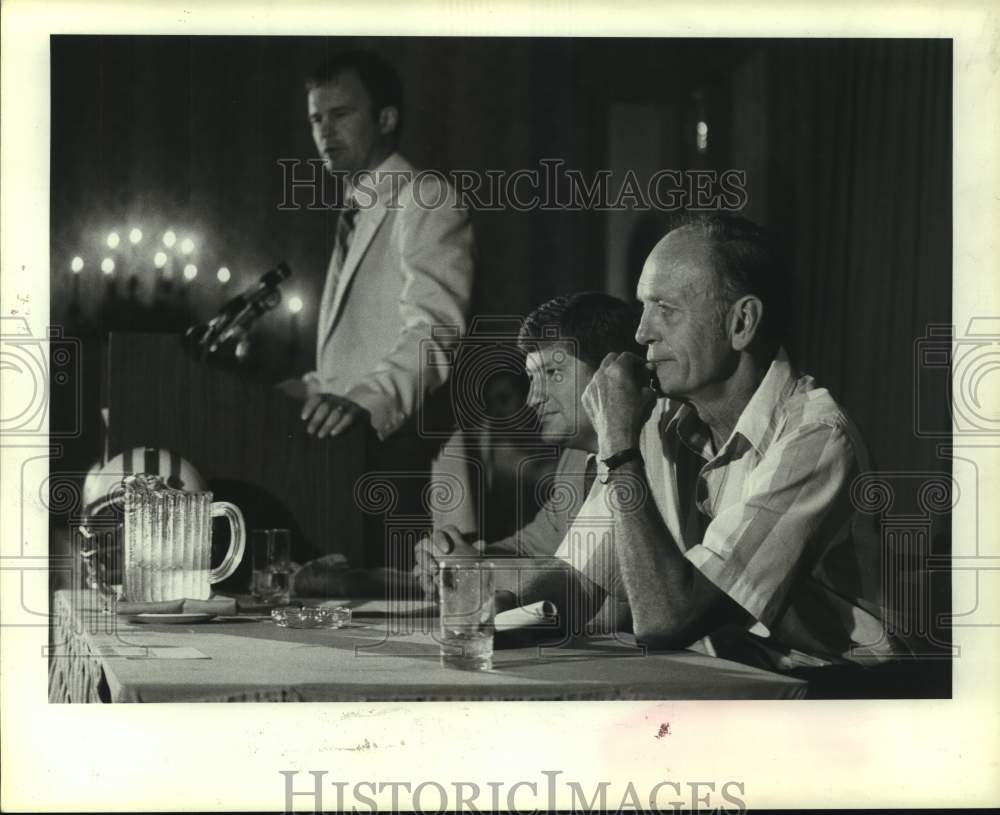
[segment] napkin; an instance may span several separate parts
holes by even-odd
[[[556,625],[557,611],[556,607],[553,603],[546,601],[542,601],[512,609],[496,615],[494,627],[497,632],[518,630],[528,628],[552,628]]]
[[[186,598],[174,600],[153,602],[134,602],[118,601],[116,609],[118,615],[132,615],[146,613],[206,613],[218,615],[233,615],[237,613],[236,599],[218,595],[206,600],[198,600]]]
[[[187,646],[136,646],[109,645],[105,646],[99,646],[95,649],[97,656],[108,657],[120,657],[130,659],[211,659],[205,653],[195,648]]]

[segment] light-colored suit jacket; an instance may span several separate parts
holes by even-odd
[[[419,173],[403,158],[395,152],[351,191],[359,209],[350,246],[339,274],[333,261],[328,272],[318,320],[316,372],[305,375],[311,389],[347,396],[369,411],[373,428],[384,441],[418,411],[426,396],[444,384],[451,370],[444,362],[465,331],[473,281],[473,237],[467,211],[457,206],[455,192],[439,174]]]

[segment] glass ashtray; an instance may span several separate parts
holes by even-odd
[[[350,609],[345,607],[303,607],[284,607],[272,609],[271,616],[278,626],[287,628],[304,629],[338,629],[350,624],[352,615]]]

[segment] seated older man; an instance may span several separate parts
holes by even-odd
[[[557,555],[572,565],[566,574],[537,575],[510,603],[549,599],[575,610],[597,608],[606,594],[627,600],[637,641],[658,649],[694,648],[771,668],[782,669],[885,661],[899,648],[885,633],[880,597],[880,548],[874,529],[853,507],[849,493],[853,478],[868,467],[866,449],[854,425],[829,393],[795,371],[777,340],[782,293],[768,239],[759,227],[733,216],[698,215],[668,233],[654,248],[642,270],[637,292],[643,309],[636,339],[646,347],[646,361],[626,352],[605,357],[582,399],[598,436],[599,477]],[[590,596],[586,604],[567,603],[570,591]]]
[[[518,345],[526,354],[526,371],[531,383],[527,403],[538,414],[541,441],[564,448],[552,478],[550,496],[532,519],[511,536],[489,544],[468,542],[455,527],[443,527],[416,545],[416,565],[412,575],[388,569],[346,571],[342,556],[328,556],[312,561],[295,575],[294,588],[300,596],[346,594],[412,594],[416,582],[426,596],[433,595],[438,555],[455,555],[540,558],[554,555],[591,486],[596,468],[593,461],[597,448],[597,435],[580,399],[601,361],[609,354],[641,351],[635,339],[639,310],[617,298],[598,292],[587,292],[553,298],[526,317],[518,336]]]

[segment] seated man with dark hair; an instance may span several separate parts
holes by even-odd
[[[445,526],[417,544],[415,569],[412,577],[390,570],[345,572],[342,561],[330,556],[309,563],[295,576],[294,588],[299,595],[358,593],[377,594],[392,585],[395,594],[416,580],[427,596],[433,596],[438,555],[545,557],[554,554],[590,488],[596,468],[593,461],[597,448],[597,435],[581,403],[581,396],[602,359],[610,353],[636,352],[640,349],[634,338],[639,314],[635,308],[612,296],[597,292],[587,292],[552,299],[527,316],[518,337],[518,345],[526,354],[526,370],[531,383],[527,403],[538,415],[541,440],[564,448],[552,478],[550,497],[531,520],[509,537],[489,544],[469,543],[455,527]]]
[[[607,594],[627,601],[637,642],[659,649],[695,649],[777,669],[883,662],[897,654],[898,644],[886,634],[881,604],[880,542],[870,522],[853,507],[849,490],[854,477],[867,469],[867,454],[856,428],[826,390],[792,369],[779,341],[781,286],[769,240],[761,228],[733,216],[699,215],[668,233],[653,249],[642,270],[637,292],[643,308],[636,340],[646,346],[646,362],[630,353],[608,354],[585,390],[583,402],[598,437],[599,478],[558,554],[572,565],[568,574],[538,575],[512,602],[525,603],[545,599],[561,603],[572,589],[589,597],[586,609],[598,608]]]
[[[607,354],[638,350],[633,333],[639,316],[634,308],[612,296],[594,291],[553,298],[527,316],[518,335],[518,347],[526,353],[525,367],[530,383],[527,405],[537,412],[541,439],[564,448],[552,480],[552,493],[533,520],[509,537],[488,545],[467,543],[454,527],[444,527],[417,545],[417,570],[426,592],[432,592],[437,554],[540,557],[553,555],[592,485],[597,437],[580,399],[594,372]]]

